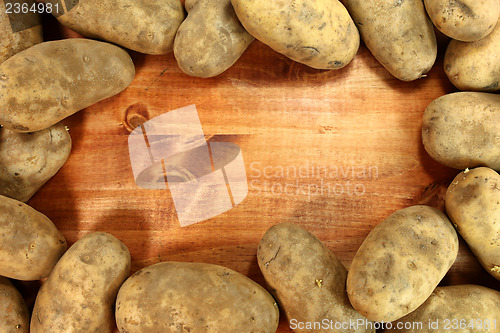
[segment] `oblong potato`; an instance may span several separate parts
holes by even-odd
[[[396,211],[371,231],[359,249],[351,265],[347,279],[347,292],[353,307],[370,320],[389,322],[399,319],[419,307],[430,295],[455,261],[458,253],[458,237],[452,225],[446,216],[440,211],[434,208],[426,206],[413,206]]]
[[[444,332],[467,333],[477,333],[498,332],[500,319],[500,292],[482,286],[472,285],[457,285],[453,286],[438,287],[426,301],[416,310],[403,318],[397,323],[392,323],[393,329],[388,329],[384,332],[417,333],[440,333]],[[402,329],[397,329],[397,325],[401,325]]]
[[[349,302],[345,288],[347,270],[331,251],[313,235],[299,226],[289,223],[281,223],[270,228],[263,237],[259,245],[257,256],[259,266],[270,289],[277,299],[281,307],[285,312],[291,328],[297,333],[344,332],[375,332],[374,326],[364,325],[345,325],[351,322],[366,322],[365,318],[355,311]],[[314,327],[315,323],[321,324]]]
[[[400,80],[411,81],[420,78],[432,68],[437,56],[437,43],[433,25],[426,12],[422,0],[342,0],[355,22],[366,45],[376,59],[394,76]]]
[[[500,51],[500,24],[497,24],[491,33],[479,40],[474,42],[464,42],[453,40],[448,44],[444,59],[444,68],[446,74],[455,87],[461,90],[492,92],[500,90],[500,61],[499,57]]]
[[[493,29],[497,23],[500,13],[500,2],[497,0],[456,0],[452,1],[432,0],[424,0],[425,6],[428,13],[435,26],[444,34],[456,40],[467,42],[478,40],[488,35]]]
[[[60,123],[38,132],[30,133],[19,133],[8,130],[4,128],[0,128],[0,195],[6,196],[24,202],[28,201],[35,192],[53,176],[55,175],[69,157],[71,150],[71,138],[64,125]]]
[[[112,235],[100,232],[95,232],[85,236],[72,245],[60,260],[49,277],[40,289],[36,299],[31,321],[30,333],[39,333],[56,332],[65,333],[74,332],[101,333],[112,332],[114,324],[113,317],[113,308],[117,292],[130,272],[131,261],[130,254],[126,246]]]
[[[287,1],[247,0],[231,0],[235,11],[244,28],[256,38],[278,52],[293,60],[317,69],[339,69],[349,64],[358,51],[360,41],[359,32],[344,6],[337,0],[327,0],[309,1],[305,0]]]
[[[446,193],[445,204],[448,215],[453,223],[457,226],[457,229],[481,264],[490,274],[498,280],[500,280],[500,175],[493,170],[488,168],[481,167],[474,169],[465,171],[459,174],[450,185]]]
[[[0,332],[5,333],[29,333],[29,313],[26,305],[21,295],[8,279],[0,276]]]
[[[446,166],[458,169],[472,168],[480,166],[486,166],[500,171],[500,95],[476,92],[458,92],[439,97],[429,104],[424,113],[422,131],[422,139],[425,149],[433,159]]]
[[[178,28],[185,16],[183,6],[179,0],[111,0],[106,1],[94,0],[74,0],[66,2],[65,11],[60,9],[60,13],[54,13],[59,22],[72,30],[76,31],[89,38],[105,40],[138,52],[148,54],[165,54],[171,52],[175,35]],[[51,3],[54,7],[61,0],[45,0],[46,3]]]
[[[48,276],[59,259],[67,248],[66,240],[53,224],[46,216],[27,205],[19,201],[2,196],[0,196],[0,275],[19,280],[38,280]]]
[[[189,332],[193,333],[208,332],[246,332],[273,333],[277,330],[279,315],[278,308],[271,295],[262,287],[245,276],[241,274],[221,266],[199,263],[162,262],[142,269],[130,277],[120,289],[116,303],[116,318],[119,331],[123,333],[166,333]]]
[[[17,14],[7,14],[6,1],[4,0],[0,0],[0,64],[14,55],[36,44],[43,42],[43,34],[40,15],[32,12]],[[22,4],[26,3],[30,6],[36,3],[34,0],[17,0],[16,2],[8,1],[8,3],[13,4],[17,3]]]
[[[120,48],[111,44],[85,39],[67,39],[38,44],[13,56],[0,65],[0,124],[11,130],[19,132],[32,132],[45,129],[76,112],[102,100],[117,94],[126,88],[131,82],[135,74],[135,69],[131,59],[127,52]]]
[[[180,26],[177,32],[174,43],[174,55],[181,70],[187,74],[199,77],[212,77],[220,74],[232,66],[240,57],[254,39],[243,27],[239,21],[229,0],[187,0],[185,5],[188,12],[187,18]]]

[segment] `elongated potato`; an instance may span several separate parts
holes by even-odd
[[[347,293],[354,308],[371,320],[389,322],[396,320],[410,313],[420,306],[430,295],[455,261],[458,253],[458,237],[452,225],[448,219],[441,211],[427,206],[413,206],[395,212],[372,230],[359,249],[351,265],[347,279]]]
[[[377,60],[395,77],[404,81],[411,81],[420,78],[432,68],[437,56],[437,44],[433,25],[426,13],[422,0],[342,0],[355,22],[366,45]]]
[[[347,270],[331,251],[313,235],[299,226],[289,223],[281,223],[270,228],[263,237],[259,245],[257,256],[259,266],[269,287],[279,302],[280,306],[285,312],[291,328],[298,333],[345,332],[376,332],[366,321],[350,304],[345,289]],[[347,323],[360,321],[364,324],[351,326]]]
[[[188,16],[177,32],[174,44],[174,53],[179,67],[187,74],[200,77],[212,77],[220,74],[233,65],[240,57],[254,39],[243,27],[239,21],[229,0],[187,0],[185,5],[188,12]]]
[[[251,0],[231,0],[237,16],[246,30],[256,38],[278,52],[293,60],[318,69],[336,69],[344,67],[351,62],[358,50],[360,41],[357,29],[344,6],[337,0],[326,0],[310,1],[306,0],[286,1]]]
[[[462,172],[456,177],[447,190],[445,202],[447,213],[451,220],[457,227],[457,229],[485,269],[498,280],[500,280],[500,175],[493,170],[488,168],[482,167]]]
[[[38,293],[33,311],[30,328],[30,333],[45,333],[50,332],[67,333],[71,332],[104,333],[111,332],[114,325],[113,316],[113,308],[117,292],[124,281],[130,273],[131,260],[129,251],[124,244],[110,234],[97,232],[87,235],[73,244],[59,261],[51,274]]]
[[[8,279],[0,276],[0,332],[5,333],[29,333],[29,313],[26,305],[21,295]]]
[[[432,0],[424,0],[425,6],[428,13],[435,26],[444,34],[456,40],[467,42],[474,41],[481,39],[488,35],[493,29],[497,23],[500,13],[500,2],[497,0],[456,0],[452,1]]]
[[[425,149],[433,159],[446,166],[458,169],[472,168],[480,166],[486,166],[500,171],[500,95],[475,92],[459,92],[442,96],[431,102],[425,111],[423,119],[422,138]]]
[[[38,280],[48,276],[59,259],[67,248],[66,241],[63,236],[46,216],[27,205],[19,201],[2,196],[0,196],[0,275],[19,280]]]
[[[275,333],[278,325],[279,311],[271,295],[259,285],[241,274],[221,266],[199,263],[164,262],[144,268],[133,275],[121,286],[116,303],[116,318],[119,331],[123,333],[169,333],[188,332],[192,333],[211,332],[246,332]]]
[[[65,2],[65,9],[54,14],[63,25],[89,38],[105,40],[138,52],[149,54],[165,54],[171,52],[176,31],[184,19],[184,12],[181,2],[177,0],[109,0],[105,1],[93,0],[74,0]],[[54,6],[58,3],[62,8],[60,0],[46,0],[45,3],[50,3]]]
[[[8,129],[19,132],[31,132],[45,129],[76,112],[102,100],[117,94],[126,88],[131,82],[135,74],[135,68],[129,55],[122,48],[106,43],[84,39],[68,39],[64,40],[41,43],[17,54],[0,65],[0,124]]]
[[[440,333],[444,332],[459,333],[491,333],[499,331],[500,313],[500,292],[485,287],[474,285],[457,285],[453,286],[438,287],[426,301],[416,310],[403,318],[397,323],[392,323],[393,329],[389,329],[383,332],[418,333]],[[398,324],[403,328],[397,329]]]
[[[43,35],[40,16],[37,14],[32,12],[16,14],[14,13],[15,9],[14,4],[25,4],[31,7],[36,2],[33,0],[22,0],[10,1],[0,0],[0,64],[9,58],[18,53],[36,44],[43,42]],[[11,14],[7,14],[7,9],[10,9]]]
[[[461,90],[492,92],[500,90],[500,24],[497,24],[491,33],[479,40],[474,42],[464,42],[453,40],[450,42],[446,51],[444,61],[444,68],[446,74],[455,87]]]
[[[71,149],[71,138],[64,125],[59,123],[45,130],[33,133],[18,133],[0,127],[0,195],[6,196],[24,202],[28,201],[35,192],[53,176],[58,172],[69,156]]]

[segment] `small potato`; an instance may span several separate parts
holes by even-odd
[[[426,9],[435,26],[444,34],[456,40],[467,42],[475,41],[485,37],[493,30],[498,20],[500,13],[500,2],[497,0],[455,0],[451,1],[435,0],[424,0]]]
[[[236,14],[246,30],[256,38],[278,52],[293,60],[317,69],[338,69],[348,65],[357,53],[360,41],[359,32],[344,6],[337,0],[326,0],[310,1],[306,0],[284,1],[254,0],[231,0]]]
[[[35,4],[35,0],[22,0],[10,1],[0,0],[0,64],[9,58],[18,53],[36,44],[43,42],[43,35],[40,16],[36,13],[30,12],[26,13],[14,14],[15,8],[14,6],[16,3],[21,5],[26,4],[30,6]],[[7,14],[7,9],[10,9],[11,14]]]
[[[279,302],[281,307],[285,312],[290,326],[296,333],[349,332],[375,332],[373,323],[369,322],[365,325],[349,326],[349,322],[362,322],[367,321],[350,305],[345,288],[347,270],[331,251],[312,234],[296,225],[288,223],[281,223],[270,228],[263,237],[259,245],[257,257],[259,266],[271,291]],[[324,326],[325,322],[332,323]]]
[[[133,275],[121,286],[116,303],[116,317],[118,329],[122,333],[169,333],[188,332],[192,333],[225,332],[236,332],[275,333],[278,325],[279,313],[277,306],[272,297],[265,289],[245,276],[241,274],[221,266],[199,263],[164,262],[144,268]]]
[[[243,27],[239,21],[229,0],[187,0],[185,5],[188,12],[188,16],[177,32],[174,44],[174,54],[180,68],[188,75],[200,77],[212,77],[220,74],[232,66],[240,57],[254,39]]]
[[[457,229],[467,243],[482,265],[490,274],[498,280],[500,280],[500,175],[493,170],[484,167],[463,171],[456,177],[447,190],[445,202],[447,212],[452,222],[456,225]]]
[[[363,40],[375,58],[394,76],[400,80],[411,81],[420,78],[432,68],[437,56],[437,43],[433,25],[426,13],[422,0],[342,0],[358,27]]]
[[[452,225],[446,216],[439,210],[426,206],[413,206],[395,212],[372,230],[359,249],[351,265],[347,279],[347,293],[354,308],[367,318],[376,321],[392,322],[410,313],[420,306],[430,295],[455,261],[458,253],[458,237]]]
[[[27,205],[16,200],[0,196],[0,275],[19,280],[38,280],[48,276],[59,259],[67,248],[66,240],[53,224],[46,216]]]
[[[500,95],[476,92],[457,92],[440,97],[430,103],[424,113],[422,131],[422,139],[425,149],[433,159],[446,166],[459,169],[471,168],[481,166],[486,166],[500,171]]]
[[[444,68],[446,74],[455,87],[461,90],[492,92],[500,90],[500,24],[497,24],[491,33],[485,37],[475,42],[464,42],[453,40],[449,43],[444,59]]]
[[[45,129],[76,112],[122,91],[130,84],[135,74],[135,69],[131,59],[127,52],[120,48],[111,44],[85,39],[67,39],[42,43],[34,46],[13,56],[0,65],[0,124],[8,129],[19,132],[32,132]]]
[[[58,172],[68,158],[71,150],[71,138],[64,125],[59,123],[45,130],[32,133],[19,133],[8,130],[4,128],[0,128],[0,195],[6,196],[24,202],[28,201],[35,192],[53,176]]]
[[[0,332],[5,333],[29,333],[29,313],[26,305],[21,295],[8,279],[0,276]]]
[[[403,318],[397,323],[392,323],[393,329],[388,329],[383,332],[418,333],[440,333],[444,332],[459,333],[499,333],[500,311],[500,292],[485,287],[474,285],[456,285],[454,286],[438,287],[426,301],[416,310]],[[408,328],[397,329],[398,325]]]
[[[183,6],[179,0],[109,0],[105,1],[95,0],[73,0],[65,2],[65,10],[60,9],[58,13],[53,13],[60,23],[72,30],[76,31],[89,38],[108,41],[138,52],[148,54],[165,54],[171,52],[175,35],[178,28],[185,16]],[[62,8],[60,0],[45,0],[44,3],[50,3],[55,7],[57,3]]]
[[[46,333],[50,332],[67,333],[79,332],[92,333],[103,333],[112,332],[114,327],[113,310],[116,295],[121,285],[130,273],[131,260],[129,251],[124,244],[110,234],[96,232],[87,235],[72,245],[60,260],[47,280],[42,286],[37,296],[32,316],[30,329],[30,333]]]

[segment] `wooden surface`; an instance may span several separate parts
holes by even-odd
[[[214,263],[233,269],[265,285],[256,261],[257,245],[265,231],[274,224],[287,221],[296,223],[320,237],[348,268],[358,248],[371,229],[396,210],[415,204],[427,204],[443,209],[443,193],[458,171],[441,166],[427,155],[421,143],[421,124],[423,111],[433,99],[455,90],[442,71],[442,59],[447,40],[440,36],[440,52],[437,63],[427,77],[411,83],[401,82],[391,76],[372,56],[365,46],[361,47],[354,61],[344,69],[333,71],[320,71],[295,63],[256,40],[230,70],[215,78],[201,79],[190,77],[180,71],[172,54],[164,56],[147,56],[131,52],[138,73],[129,88],[120,94],[82,111],[65,120],[73,140],[72,154],[62,169],[28,203],[49,217],[71,244],[86,234],[95,231],[109,232],[125,243],[132,254],[132,272],[152,264],[169,260]],[[250,185],[248,197],[234,209],[204,222],[187,227],[180,227],[169,191],[141,189],[134,183],[126,140],[131,126],[169,111],[192,104],[196,104],[205,135],[210,142],[230,141],[240,145]],[[499,284],[482,269],[462,241],[458,258],[441,285],[469,283],[479,284],[500,290]],[[62,28],[52,19],[46,18],[46,40],[75,37],[75,33]],[[19,283],[28,302],[32,305],[36,283]],[[298,185],[323,185],[323,193],[307,195],[303,187],[297,190]],[[282,316],[279,332],[291,332]],[[319,168],[328,168],[328,175],[311,173]],[[286,184],[292,184],[287,195],[279,192]],[[294,177],[292,169],[302,170],[301,176]],[[363,168],[372,170],[372,174],[360,174]],[[328,192],[328,183],[337,190]]]

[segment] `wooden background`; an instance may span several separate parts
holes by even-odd
[[[318,236],[348,268],[360,245],[371,229],[396,210],[415,204],[426,204],[443,209],[443,195],[448,185],[459,171],[440,166],[427,155],[421,143],[421,123],[424,110],[433,99],[455,90],[442,70],[442,59],[448,40],[439,34],[440,51],[436,65],[426,78],[408,84],[395,79],[377,62],[363,44],[350,66],[336,71],[315,70],[289,60],[258,41],[254,42],[234,67],[216,78],[204,79],[189,77],[179,69],[173,55],[149,56],[131,52],[138,73],[130,87],[120,94],[86,109],[66,119],[73,141],[72,155],[61,170],[28,203],[49,217],[71,244],[88,233],[98,231],[111,233],[126,244],[132,255],[132,273],[148,265],[169,260],[219,264],[235,270],[265,286],[256,261],[256,250],[260,239],[269,227],[280,222],[295,222]],[[230,141],[240,145],[250,185],[248,197],[234,209],[204,222],[181,228],[168,190],[144,190],[135,185],[128,152],[127,138],[131,128],[144,121],[169,111],[192,104],[196,104],[205,135],[210,142]],[[458,258],[441,285],[473,283],[500,290],[499,283],[487,274],[477,262],[462,240]],[[62,27],[52,17],[45,17],[46,41],[79,36]],[[299,185],[324,186],[323,193],[308,195],[302,192],[280,193],[280,188],[298,181]],[[321,176],[310,174],[313,167],[355,171],[355,175]],[[17,283],[31,308],[39,282]],[[268,178],[262,172],[277,173],[281,168],[309,168],[309,174],[302,177],[274,174]],[[283,316],[278,332],[291,332]],[[357,174],[362,168],[377,170],[370,176]],[[337,189],[336,193],[326,191],[328,183]],[[358,195],[352,192],[357,185]]]

